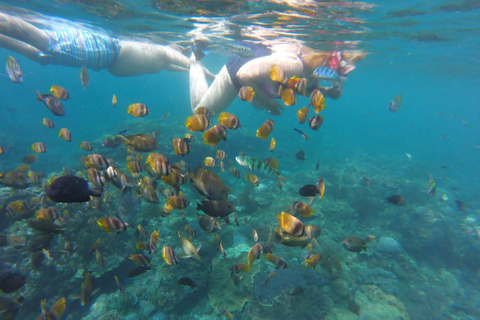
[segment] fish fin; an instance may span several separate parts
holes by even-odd
[[[89,189],[90,191],[90,195],[94,197],[101,197],[102,195],[102,190],[100,189],[101,190],[97,189]]]
[[[44,101],[44,99],[40,92],[37,90],[37,101]]]
[[[314,238],[315,239],[312,239],[311,243],[315,244],[316,246],[320,246],[319,245],[318,241]]]
[[[73,294],[68,297],[68,298],[72,300],[76,300],[81,298],[80,294]]]
[[[198,252],[199,252],[202,246],[201,244],[196,248],[198,254]]]

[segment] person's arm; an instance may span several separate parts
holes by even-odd
[[[267,56],[256,58],[247,62],[240,68],[236,74],[243,86],[244,85],[252,85],[252,83],[259,84],[269,81],[271,81],[270,76],[270,72],[273,65],[279,65],[287,74],[288,78],[295,75],[297,76],[302,74],[303,70],[303,64],[300,58],[294,54],[281,52],[283,53],[277,53]]]

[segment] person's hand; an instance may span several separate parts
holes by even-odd
[[[328,87],[324,87],[319,85],[318,88],[322,93],[324,96],[332,99],[335,100],[339,99],[340,97],[343,92],[343,86],[340,85],[336,86]]]

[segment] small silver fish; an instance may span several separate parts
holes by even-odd
[[[389,108],[391,112],[396,112],[400,109],[402,101],[402,97],[400,94],[396,96],[395,97],[390,103]]]

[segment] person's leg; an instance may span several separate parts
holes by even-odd
[[[38,58],[39,58],[40,51],[36,48],[23,42],[1,35],[0,36],[0,47],[2,47],[8,50],[14,51],[19,53],[28,58],[36,62],[40,62]]]
[[[192,112],[195,112],[196,107],[198,106],[202,98],[208,90],[208,84],[201,63],[192,59],[191,59],[189,76],[189,80],[190,100]]]
[[[218,74],[209,88],[205,91],[204,83],[205,78],[204,75],[202,81],[201,75],[198,69],[194,70],[193,76],[191,68],[190,79],[191,86],[190,90],[192,105],[192,112],[198,107],[203,106],[207,107],[211,110],[213,115],[220,113],[228,107],[238,94],[238,92],[233,83],[226,67],[224,66]],[[193,88],[191,83],[195,81],[195,76],[201,82],[197,87],[195,83],[193,83]],[[192,67],[196,64],[192,63]],[[193,104],[197,101],[196,105]]]
[[[188,70],[190,63],[189,59],[179,52],[169,47],[155,44],[136,41],[125,40],[121,40],[119,44],[120,52],[116,62],[108,68],[109,72],[116,76],[132,76],[136,75],[156,73],[163,69],[168,68],[173,69],[179,67]]]
[[[0,12],[0,34],[13,39],[23,42],[32,46],[36,48],[41,51],[47,51],[49,44],[49,38],[46,32],[21,19],[17,17],[11,16]]]

